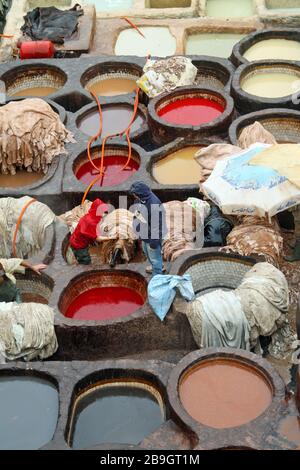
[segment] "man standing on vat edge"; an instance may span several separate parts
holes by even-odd
[[[143,250],[150,264],[146,269],[146,273],[152,273],[153,276],[164,273],[162,254],[162,241],[166,233],[166,220],[165,211],[162,203],[160,200],[144,182],[136,182],[130,187],[130,192],[138,202],[134,216],[133,228],[137,236],[142,242]]]

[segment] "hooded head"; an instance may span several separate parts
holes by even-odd
[[[96,220],[95,221],[99,222],[103,216],[104,214],[108,212],[108,208],[107,204],[102,201],[98,198],[92,204],[90,209],[88,213],[88,217],[89,216]]]
[[[146,200],[150,198],[152,194],[152,192],[148,185],[142,182],[137,182],[133,184],[132,185],[130,189],[130,193],[137,196],[140,200]]]

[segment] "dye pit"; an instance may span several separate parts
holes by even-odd
[[[170,124],[198,126],[199,125],[210,122],[220,116],[224,111],[223,106],[216,102],[205,98],[193,98],[178,99],[161,108],[158,112],[159,117]]]
[[[33,450],[41,448],[51,440],[54,434],[57,424],[59,407],[58,394],[56,387],[49,382],[43,379],[31,376],[0,376],[0,450]]]
[[[298,75],[286,72],[277,72],[275,71],[255,73],[243,79],[241,83],[241,88],[246,92],[254,96],[266,98],[280,98],[291,95],[300,90],[299,76]]]
[[[231,54],[233,46],[246,36],[245,35],[236,33],[198,33],[196,34],[190,34],[187,38],[185,52],[188,55],[205,55],[215,57],[228,58]]]
[[[102,111],[102,139],[113,134],[118,134],[124,131],[129,125],[133,115],[132,106],[120,105],[116,105],[112,106],[103,106]],[[92,111],[82,118],[78,120],[78,126],[81,131],[87,135],[92,136],[96,135],[99,130],[99,123],[100,119],[98,110]],[[141,113],[137,113],[131,127],[131,133],[139,130],[145,122],[145,119]]]
[[[104,165],[103,167],[105,171],[103,175],[96,183],[95,186],[99,186],[103,187],[108,186],[114,186],[122,183],[131,177],[139,168],[139,164],[133,159],[125,166],[128,159],[125,155],[109,155],[104,157]],[[90,184],[94,180],[97,175],[97,173],[95,169],[89,161],[80,166],[76,173],[77,179],[86,185]],[[101,165],[101,158],[97,158],[92,160],[99,169]]]
[[[0,174],[0,187],[15,188],[34,184],[41,180],[45,175],[41,172],[29,172],[25,170],[19,169],[15,175],[5,174]]]
[[[137,86],[136,81],[130,78],[125,78],[119,77],[115,78],[111,77],[109,78],[103,79],[96,82],[91,85],[87,86],[88,90],[99,96],[116,96],[134,92]]]
[[[291,40],[283,39],[278,39],[274,38],[260,41],[252,46],[244,53],[243,57],[250,62],[260,60],[291,60],[300,61],[300,42]]]
[[[164,420],[164,410],[161,397],[158,391],[150,385],[126,381],[117,383],[109,383],[92,388],[78,397],[73,412],[75,416],[74,428],[71,444],[74,449],[83,449],[92,447],[96,445],[113,443],[120,444],[130,444],[137,445],[146,437],[160,427]]]
[[[190,146],[172,153],[154,163],[152,170],[153,177],[158,182],[162,184],[197,184],[199,181],[199,166],[194,158],[195,154],[202,147]]]
[[[68,308],[65,316],[71,318],[79,320],[110,320],[127,316],[135,311],[144,304],[144,300],[138,293],[131,289],[119,286],[117,287],[111,287],[93,288],[83,293],[76,298]]]
[[[237,361],[216,360],[206,362],[193,368],[185,374],[181,381],[179,390],[180,398],[185,409],[196,421],[210,427],[218,429],[232,428],[238,426],[248,423],[262,414],[272,402],[272,390],[264,377],[249,367],[242,364]]]
[[[45,87],[47,86],[43,87],[30,87],[26,89],[23,89],[17,92],[11,94],[12,97],[45,97],[51,94],[56,92],[59,88],[49,87]]]

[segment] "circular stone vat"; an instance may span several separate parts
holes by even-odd
[[[27,66],[23,65],[12,69],[2,75],[1,79],[5,82],[7,95],[14,97],[44,97],[56,92],[65,85],[67,78],[65,73],[60,69],[54,66],[37,64],[38,65],[32,64]]]
[[[180,87],[172,92],[162,94],[150,101],[148,108],[148,121],[154,140],[158,143],[166,143],[173,140],[178,137],[184,137],[193,141],[200,136],[204,136],[214,134],[226,130],[231,120],[233,112],[233,99],[228,95],[212,89],[197,87]]]
[[[35,450],[40,448],[47,444],[53,437],[57,425],[59,406],[58,392],[56,387],[50,381],[31,375],[22,375],[14,372],[14,375],[10,374],[0,375],[0,450]]]
[[[117,103],[119,104],[102,105],[102,139],[109,135],[118,134],[125,130],[130,123],[133,115],[133,106],[127,103]],[[93,136],[97,134],[99,130],[100,122],[98,107],[92,106],[77,118],[76,123],[77,127],[86,135]],[[146,129],[146,120],[147,122],[146,111],[144,113],[140,105],[133,123],[132,123],[130,136],[136,136]]]
[[[128,28],[121,31],[116,41],[115,48],[115,54],[122,56],[138,56],[145,57],[149,55],[156,57],[165,57],[174,55],[176,51],[176,38],[171,33],[168,27],[164,26],[145,26],[139,27],[139,30],[143,33],[144,37],[142,37],[134,28]]]
[[[74,320],[115,320],[120,318],[129,316],[143,306],[147,298],[147,284],[144,278],[140,275],[136,273],[128,271],[120,271],[116,272],[104,271],[99,271],[81,275],[71,281],[60,297],[59,304],[59,308],[63,315]]]
[[[300,112],[295,110],[283,109],[267,109],[265,110],[251,113],[241,116],[232,123],[229,129],[229,137],[232,144],[237,146],[239,137],[244,128],[252,124],[257,121],[268,131],[273,135],[278,143],[300,143]]]
[[[159,428],[165,419],[165,412],[163,400],[159,391],[149,383],[128,378],[119,380],[101,381],[80,394],[76,399],[72,412],[70,445],[76,449],[85,449],[101,444],[126,444],[137,445],[153,432]]]
[[[166,155],[167,156],[160,157],[153,163],[152,170],[152,176],[158,183],[168,185],[183,185],[192,184],[194,185],[199,183],[200,173],[200,168],[194,157],[198,150],[206,146],[204,145],[200,145],[196,146],[187,146]]]
[[[299,30],[291,28],[286,29],[274,29],[254,32],[244,38],[238,43],[233,48],[231,59],[237,66],[241,64],[261,60],[283,60],[300,61],[300,35]]]
[[[81,81],[83,87],[88,91],[100,96],[113,96],[122,95],[134,92],[137,87],[136,80],[142,75],[142,69],[135,64],[122,62],[110,62],[97,65],[88,69],[82,76]]]
[[[131,159],[126,168],[124,168],[128,159],[128,148],[125,146],[116,146],[108,145],[105,148],[104,163],[104,173],[101,179],[95,183],[95,187],[99,186],[103,187],[119,185],[127,180],[139,169],[140,163],[140,158],[137,152],[132,149]],[[73,170],[77,179],[85,185],[89,184],[97,177],[97,172],[88,159],[87,152],[83,152],[75,161],[73,165]],[[91,149],[91,157],[95,165],[100,168],[101,160],[101,147],[98,146]]]
[[[263,109],[267,107],[272,108],[276,107],[297,108],[298,104],[294,97],[298,95],[300,91],[300,66],[287,61],[269,62],[254,62],[250,64],[240,66],[236,71],[233,78],[232,87],[232,94],[235,99],[236,105],[242,112],[246,110],[249,111]]]
[[[259,374],[255,369],[238,361],[231,359],[214,359],[216,360],[203,361],[198,365],[196,365],[184,373],[180,380],[179,387],[179,395],[183,406],[191,417],[196,421],[207,426],[218,429],[230,428],[243,425],[253,420],[259,416],[268,408],[272,401],[272,389],[263,374]]]
[[[53,279],[45,274],[41,274],[41,276],[27,270],[25,275],[16,275],[17,282],[17,286],[21,293],[22,301],[27,303],[31,302],[45,304],[47,305],[48,303],[54,287],[54,283]]]
[[[225,86],[229,85],[231,78],[232,68],[225,64],[220,60],[216,59],[212,60],[211,59],[202,57],[200,60],[196,59],[192,61],[194,66],[196,66],[198,70],[195,82],[196,85],[204,88],[208,87],[212,87],[218,90],[223,91]]]
[[[201,253],[190,256],[182,263],[178,270],[178,275],[190,274],[194,290],[197,296],[205,294],[217,289],[228,290],[234,290],[239,286],[246,273],[250,270],[255,263],[255,260],[250,258],[213,251],[211,252]]]

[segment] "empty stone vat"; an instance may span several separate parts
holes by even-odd
[[[23,375],[15,371],[13,375],[5,372],[5,369],[0,376],[0,450],[35,450],[40,448],[47,444],[53,437],[56,427],[58,418],[59,406],[58,393],[57,388],[52,381],[44,378],[29,374]]]
[[[137,152],[132,149],[132,153],[130,161],[128,162],[128,148],[125,146],[114,145],[110,144],[105,146],[104,163],[104,172],[102,176],[95,184],[95,188],[99,187],[114,186],[118,185],[129,179],[139,169],[140,163],[140,158]],[[87,152],[85,151],[76,158],[73,165],[73,171],[77,179],[85,185],[89,184],[96,178],[98,173],[88,159]],[[98,146],[91,149],[91,158],[95,165],[100,168],[101,162],[101,146]],[[125,169],[126,162],[128,163]]]
[[[14,68],[4,73],[0,78],[5,82],[7,95],[14,97],[42,97],[50,95],[56,92],[65,85],[67,78],[66,74],[62,70],[57,67],[52,65],[36,64],[29,65],[22,65]]]
[[[231,77],[234,69],[230,62],[226,61],[223,59],[204,57],[196,58],[192,60],[193,64],[197,67],[198,72],[196,77],[195,84],[204,88],[207,87],[212,87],[215,89],[222,91],[230,85]]]
[[[187,140],[194,141],[197,139],[225,131],[228,127],[232,119],[233,111],[233,101],[231,97],[225,93],[208,88],[196,87],[180,87],[169,93],[164,93],[151,100],[148,107],[148,122],[151,133],[155,142],[162,144],[169,142],[178,137],[183,137]]]
[[[59,308],[62,314],[67,317],[76,320],[86,320],[111,321],[131,315],[145,304],[147,297],[147,285],[146,281],[140,274],[129,271],[96,271],[88,273],[82,274],[73,279],[64,290],[59,299]]]
[[[135,64],[128,62],[108,62],[106,63],[102,63],[89,68],[81,77],[81,84],[86,90],[100,96],[113,96],[133,93],[137,87],[136,80],[142,75],[142,69]]]
[[[174,55],[176,51],[176,38],[171,33],[167,26],[143,26],[138,29],[143,33],[145,37],[142,37],[134,28],[128,28],[121,31],[116,41],[115,48],[115,55],[122,55],[145,57],[149,55],[153,56],[164,57]]]
[[[232,86],[232,96],[234,97],[236,105],[241,112],[258,110],[268,108],[276,108],[283,107],[287,108],[298,109],[298,101],[297,97],[300,91],[300,67],[297,62],[293,63],[288,61],[259,61],[239,66],[233,77]]]
[[[16,275],[17,281],[17,286],[21,292],[22,302],[32,302],[44,304],[48,304],[51,295],[53,290],[54,284],[53,279],[44,273],[40,276],[37,274],[27,270],[25,275]]]
[[[278,143],[300,143],[300,112],[295,110],[285,109],[268,109],[251,113],[241,116],[235,120],[234,120],[229,129],[229,137],[232,144],[237,146],[239,137],[244,128],[252,124],[256,121],[260,122],[266,130],[270,132],[275,138]]]

